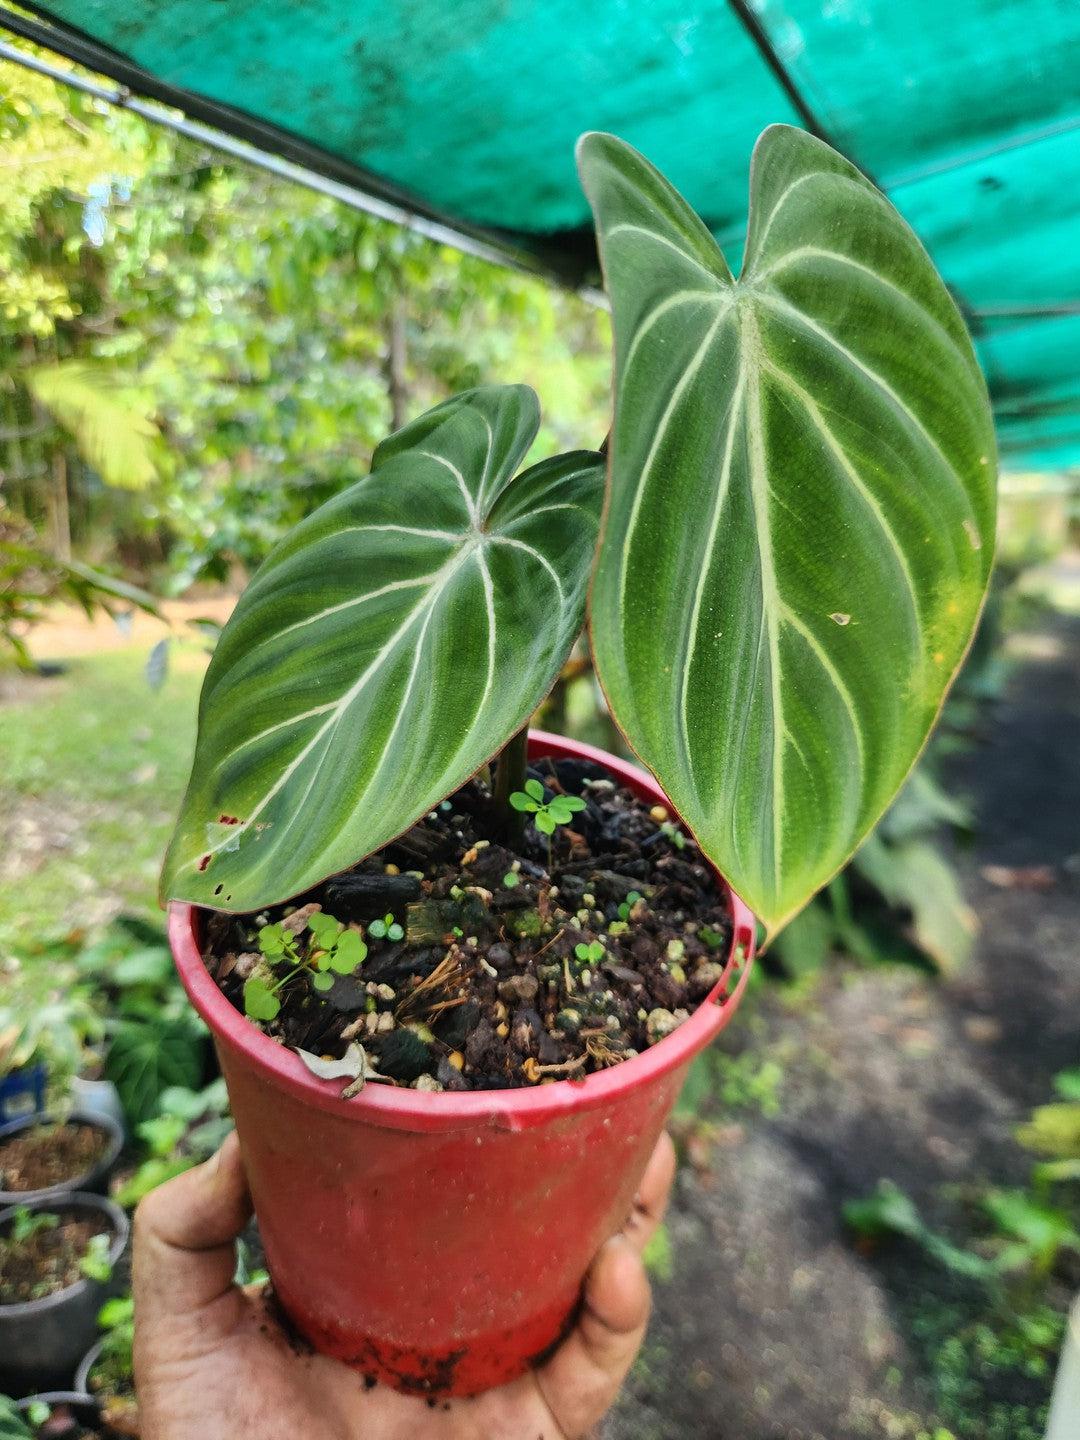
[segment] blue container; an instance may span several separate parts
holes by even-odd
[[[44,1064],[39,1064],[16,1071],[0,1079],[0,1126],[26,1118],[44,1114],[47,1073]]]

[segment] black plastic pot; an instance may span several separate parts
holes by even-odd
[[[74,1193],[106,1194],[109,1180],[122,1150],[125,1138],[123,1128],[115,1119],[101,1114],[75,1110],[62,1121],[52,1116],[27,1116],[0,1127],[0,1144],[9,1137],[40,1125],[63,1123],[89,1126],[105,1132],[109,1138],[109,1144],[91,1170],[50,1187],[31,1191],[11,1191],[0,1188],[0,1207],[32,1204],[42,1200],[55,1200]]]
[[[115,1279],[104,1282],[83,1278],[65,1289],[38,1300],[0,1306],[0,1377],[8,1393],[21,1394],[67,1383],[98,1334],[97,1317],[103,1303],[120,1287]],[[130,1231],[128,1217],[118,1206],[103,1197],[90,1194],[71,1194],[25,1206],[32,1210],[56,1210],[65,1214],[79,1213],[104,1217],[114,1233],[109,1255],[115,1277],[117,1265],[126,1248]],[[0,1213],[0,1232],[14,1219],[15,1206]]]
[[[86,1354],[82,1359],[75,1373],[74,1384],[78,1391],[92,1395],[90,1380],[94,1368],[100,1358],[104,1348],[104,1339],[99,1339]]]

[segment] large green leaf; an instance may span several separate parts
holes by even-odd
[[[371,474],[317,510],[276,547],[252,581],[222,634],[204,684],[193,774],[163,873],[163,894],[231,910],[245,910],[290,897],[386,843],[472,774],[522,725],[548,690],[581,627],[603,488],[602,461],[590,451],[545,460],[513,479],[539,425],[538,401],[528,387],[480,388],[444,403],[391,437],[376,450]]]
[[[637,152],[609,135],[585,136],[578,153],[582,179],[594,212],[614,320],[616,392],[609,498],[592,595],[591,624],[598,671],[616,719],[708,853],[772,931],[791,917],[850,855],[893,798],[922,746],[971,636],[986,588],[995,535],[995,448],[986,393],[961,317],[917,239],[885,198],[832,149],[798,130],[777,126],[762,134],[752,163],[749,229],[743,273],[735,282],[711,234],[678,194]]]

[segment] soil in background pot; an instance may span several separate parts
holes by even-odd
[[[0,1190],[19,1193],[47,1189],[87,1174],[105,1154],[110,1144],[110,1135],[105,1129],[75,1121],[57,1124],[42,1124],[0,1140]]]
[[[83,1278],[81,1264],[95,1235],[112,1235],[106,1214],[83,1217],[64,1212],[61,1204],[55,1212],[36,1210],[28,1217],[34,1228],[22,1238],[16,1238],[9,1222],[6,1235],[0,1236],[0,1304],[9,1305],[39,1300],[70,1287]]]
[[[672,1032],[718,983],[730,944],[731,923],[725,898],[694,840],[675,826],[664,807],[643,802],[591,760],[549,758],[532,763],[528,775],[544,786],[544,803],[561,794],[580,797],[585,805],[547,839],[526,813],[520,837],[507,839],[485,782],[474,779],[380,852],[289,903],[246,917],[207,912],[203,931],[205,963],[226,997],[242,1012],[244,984],[253,974],[272,984],[285,972],[260,954],[260,930],[281,922],[300,956],[314,959],[316,945],[306,922],[318,909],[363,932],[369,954],[356,971],[319,993],[307,964],[276,992],[282,1008],[273,1019],[255,1023],[278,1042],[328,1060],[358,1043],[381,1080],[428,1090],[500,1089],[577,1078],[626,1060]]]

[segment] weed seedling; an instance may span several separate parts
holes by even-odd
[[[538,780],[530,778],[525,781],[524,791],[513,791],[509,796],[509,803],[515,810],[533,814],[535,828],[547,838],[548,862],[549,872],[552,864],[551,837],[559,826],[569,824],[574,814],[584,810],[587,804],[580,797],[561,794],[554,795],[550,801],[544,802],[544,788]]]
[[[630,914],[635,904],[644,898],[637,890],[631,890],[627,895],[625,900],[618,906],[618,915],[620,920],[626,922],[629,920]]]
[[[311,936],[306,954],[301,953],[299,938],[279,924],[263,926],[259,933],[260,950],[271,972],[287,966],[282,973],[270,981],[258,973],[249,977],[244,986],[244,1008],[249,1018],[268,1021],[277,1017],[281,1007],[279,991],[303,971],[311,972],[311,983],[318,992],[331,989],[335,975],[350,976],[366,958],[367,946],[358,931],[347,929],[332,916],[317,911],[307,923]]]
[[[371,922],[368,927],[368,935],[373,938],[385,938],[395,942],[402,940],[404,936],[404,928],[394,920],[393,914],[388,913],[381,919],[377,919]]]

